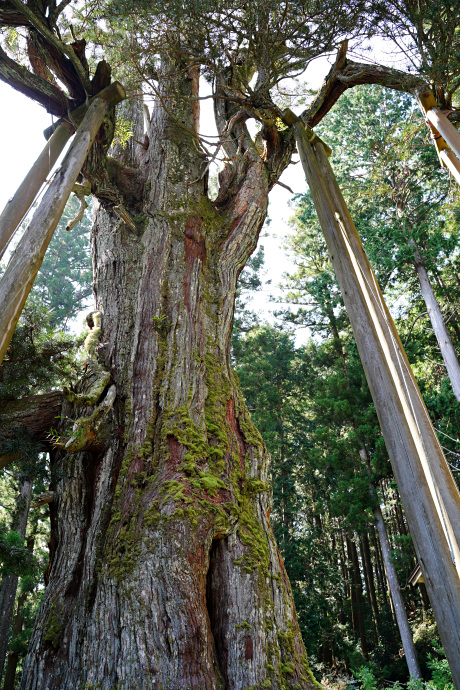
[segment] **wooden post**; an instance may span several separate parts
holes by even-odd
[[[122,100],[126,95],[120,84],[113,84],[113,96],[109,101],[97,96],[91,104],[60,168],[42,200],[15,251],[0,282],[0,363],[2,362],[23,307],[42,262],[46,250],[64,210],[67,201],[83,164],[109,106]]]
[[[444,165],[450,172],[455,179],[460,185],[460,161],[455,155],[451,149],[446,148],[439,152],[439,157],[441,161]]]
[[[434,144],[436,148],[441,165],[447,168],[460,185],[460,134],[443,113],[438,109],[433,92],[428,88],[417,94],[419,105],[425,117],[430,128]]]
[[[69,117],[62,118],[44,131],[44,135],[48,142],[42,152],[17,190],[13,198],[8,201],[0,217],[0,259],[9,241],[29,209],[41,187],[75,129],[81,122],[94,98],[101,98],[111,104],[118,103],[124,90],[119,82],[115,82],[102,90],[88,103],[83,104],[71,112]]]
[[[438,107],[432,107],[426,111],[426,117],[437,130],[440,133],[459,159],[460,159],[460,134],[455,127]]]
[[[291,113],[287,113],[284,120],[293,127],[301,160],[356,340],[408,521],[444,647],[451,669],[456,687],[460,689],[460,495],[443,454],[394,325],[364,251],[321,142],[318,138],[311,145],[302,122]]]
[[[54,132],[45,147],[17,190],[13,198],[8,201],[0,217],[0,256],[1,256],[10,239],[28,211],[41,187],[65,146],[74,131],[73,126],[69,123],[62,123]]]

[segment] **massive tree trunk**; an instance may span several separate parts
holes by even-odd
[[[48,584],[31,642],[21,685],[22,690],[91,688],[120,689],[309,688],[314,686],[296,620],[291,591],[268,517],[267,457],[264,445],[248,414],[228,357],[237,278],[254,247],[265,216],[270,182],[266,164],[247,136],[238,161],[221,176],[221,193],[215,204],[206,197],[205,161],[193,135],[197,113],[188,100],[169,98],[166,111],[159,103],[153,112],[148,133],[150,144],[146,154],[137,148],[138,169],[143,175],[144,187],[124,202],[138,229],[132,231],[107,205],[96,208],[92,234],[96,304],[103,316],[99,350],[118,394],[102,432],[80,453],[58,453],[54,465],[54,501],[51,505],[52,550]],[[192,96],[193,78],[184,80],[182,96]]]

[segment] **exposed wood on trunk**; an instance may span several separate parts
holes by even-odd
[[[354,333],[395,475],[446,653],[456,683],[460,684],[460,597],[459,578],[455,562],[460,566],[459,548],[460,538],[460,496],[443,454],[388,310],[379,289],[321,143],[315,141],[311,147],[302,123],[298,121],[293,125],[303,166]]]

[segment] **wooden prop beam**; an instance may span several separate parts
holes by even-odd
[[[0,217],[0,258],[8,243],[26,214],[69,139],[74,131],[74,127],[68,123],[61,123],[50,139],[12,198],[8,201]]]
[[[446,461],[393,322],[365,253],[322,144],[317,137],[311,144],[303,123],[291,113],[286,113],[285,121],[293,127],[303,167],[356,340],[408,521],[417,554],[456,687],[460,689],[460,495]]]
[[[455,155],[451,149],[445,148],[439,153],[439,157],[442,163],[450,172],[455,179],[460,185],[460,161]]]
[[[48,140],[59,126],[70,121],[75,127],[80,125],[87,111],[90,104],[97,98],[107,101],[108,105],[116,105],[127,97],[124,88],[120,83],[116,81],[103,89],[95,96],[85,103],[72,110],[69,116],[65,116],[43,131],[44,137]]]
[[[48,141],[44,149],[17,190],[13,198],[8,201],[0,217],[0,259],[3,254],[8,243],[28,211],[40,189],[75,129],[81,122],[94,98],[87,103],[80,106],[71,112],[69,116],[60,120],[44,132],[45,137]],[[110,106],[123,100],[120,95],[125,91],[119,82],[115,82],[99,92],[95,98],[104,99]]]
[[[431,131],[432,137],[442,166],[447,168],[460,185],[460,134],[455,127],[438,107],[433,93],[430,89],[426,89],[417,94],[420,107],[425,116]]]
[[[63,212],[69,196],[88,153],[110,104],[108,100],[96,96],[90,106],[80,126],[61,167],[57,172],[16,249],[0,282],[0,364],[4,357],[23,307],[42,262],[47,248]],[[123,87],[118,84],[118,101],[124,100],[125,94]]]

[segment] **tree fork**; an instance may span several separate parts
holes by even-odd
[[[353,330],[408,520],[413,539],[444,647],[456,685],[460,688],[460,591],[458,571],[460,567],[460,495],[445,459],[389,312],[386,306],[320,140],[316,138],[311,146],[304,124],[289,111],[284,120],[293,127],[302,163]]]

